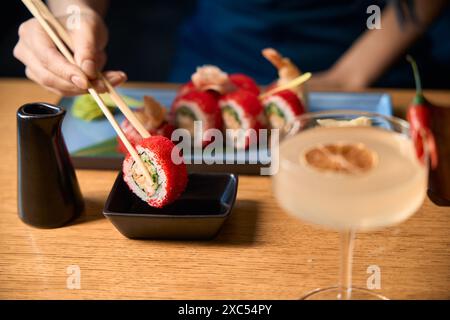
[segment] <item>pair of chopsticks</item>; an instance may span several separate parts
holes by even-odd
[[[58,49],[69,62],[76,65],[72,52],[74,47],[69,34],[57,19],[53,15],[44,3],[40,0],[21,0],[37,20],[54,43]],[[88,91],[94,99],[117,134],[134,160],[138,165],[147,181],[151,181],[150,175],[139,155],[127,138],[112,114],[107,107],[98,93],[94,88],[90,82],[88,82]],[[100,71],[97,77],[102,80],[106,87],[109,94],[120,110],[128,120],[144,139],[151,136],[123,99]]]

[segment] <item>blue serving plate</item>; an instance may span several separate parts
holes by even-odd
[[[74,97],[65,97],[58,103],[67,109],[67,114],[62,126],[63,134],[74,164],[76,168],[91,169],[116,169],[120,168],[123,156],[116,151],[116,134],[106,119],[102,119],[88,122],[73,117],[71,110],[74,101]],[[309,111],[314,112],[341,109],[373,112],[385,115],[392,116],[392,105],[390,96],[385,93],[351,93],[329,92],[310,92],[308,100]],[[209,159],[202,159],[201,155],[189,154],[188,167],[189,172],[230,172],[248,174],[258,174],[261,167],[270,165],[270,155],[267,151],[263,152],[251,151],[241,151],[234,153],[225,153],[220,155],[223,159],[234,158],[234,164],[207,164]],[[176,91],[172,89],[128,88],[118,88],[120,93],[142,101],[144,95],[152,96],[169,109],[175,97]],[[114,116],[119,123],[125,118],[119,113]]]

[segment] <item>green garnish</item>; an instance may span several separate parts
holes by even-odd
[[[177,109],[177,115],[183,116],[187,116],[193,119],[194,120],[196,120],[196,116],[195,115],[192,111],[192,110],[185,106],[181,106],[181,107]]]
[[[86,94],[77,97],[74,101],[72,109],[72,115],[77,118],[87,121],[91,121],[102,118],[104,116],[101,110],[90,94]],[[115,112],[116,105],[108,94],[100,94],[101,97],[105,104],[111,112]],[[131,107],[138,107],[143,105],[143,102],[127,96],[122,96],[123,100]]]
[[[117,141],[116,137],[103,141],[97,144],[91,145],[84,148],[78,150],[73,153],[74,156],[85,157],[101,156],[104,157],[112,157],[116,158],[120,156],[117,151]]]
[[[276,114],[277,115],[283,118],[285,117],[284,113],[279,109],[275,103],[270,103],[265,107],[265,111],[266,115]]]
[[[240,124],[241,124],[241,121],[238,114],[237,113],[231,106],[226,105],[226,106],[223,107],[223,112],[225,112],[229,114],[234,117],[236,121]]]
[[[144,152],[141,152],[139,155],[144,162],[150,165],[149,171],[153,184],[155,191],[157,191],[161,185],[158,180],[159,180],[159,177],[156,171],[154,166],[150,160],[148,156],[149,155]],[[139,186],[137,182],[135,181],[134,181],[137,186],[143,191],[145,192],[145,190]]]

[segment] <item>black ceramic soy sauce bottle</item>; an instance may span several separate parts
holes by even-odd
[[[33,226],[43,228],[54,228],[62,226],[78,216],[84,208],[82,197],[71,160],[61,132],[61,127],[65,112],[64,108],[44,103],[31,103],[20,107],[17,112],[18,182],[18,212],[21,219],[26,223]]]

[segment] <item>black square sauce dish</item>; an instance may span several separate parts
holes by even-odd
[[[228,173],[189,173],[189,180],[185,191],[176,201],[162,208],[155,208],[150,206],[131,192],[122,177],[121,171],[116,179],[105,205],[103,213],[124,236],[133,239],[160,239],[191,240],[210,239],[216,236],[224,223],[231,213],[236,198],[238,183],[238,176]]]

